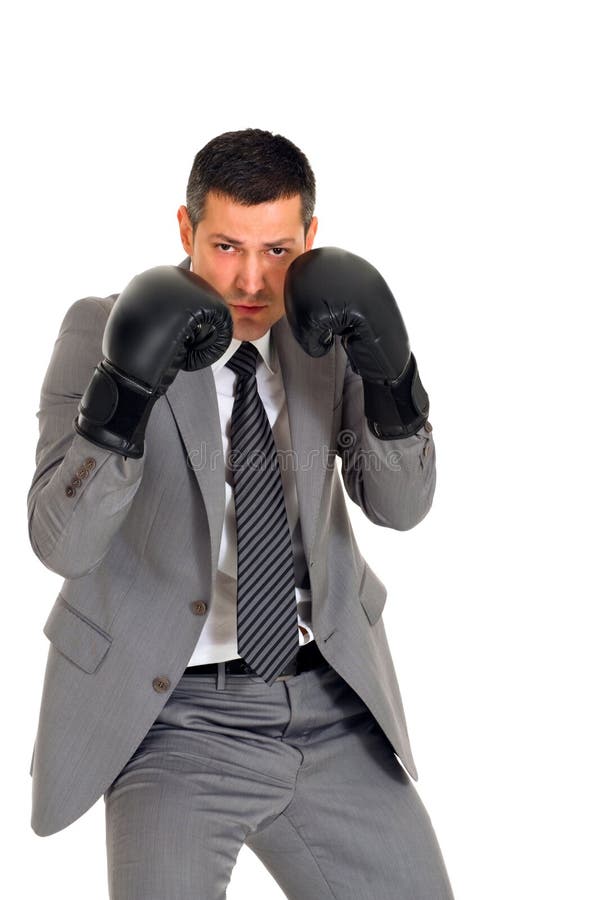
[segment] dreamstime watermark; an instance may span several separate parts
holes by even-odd
[[[296,450],[276,450],[271,454],[266,454],[262,451],[243,452],[234,450],[229,451],[226,464],[233,470],[251,469],[256,470],[271,469],[277,465],[280,471],[311,471],[318,467],[333,468],[338,456],[365,471],[397,470],[401,468],[401,451],[394,449],[382,454],[373,450],[366,450],[357,446],[358,442],[356,433],[346,428],[338,434],[335,450],[326,444],[303,451],[299,454]],[[215,472],[222,464],[222,451],[216,450],[209,452],[206,442],[200,442],[199,446],[189,451],[187,455],[187,465],[194,470],[207,469]],[[357,457],[355,461],[351,460],[352,454]]]

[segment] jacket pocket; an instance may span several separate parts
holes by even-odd
[[[381,580],[375,573],[369,565],[365,562],[359,590],[359,598],[362,606],[372,626],[381,616],[387,597],[387,589]]]
[[[57,650],[85,672],[91,673],[95,672],[110,648],[112,638],[98,626],[67,603],[60,593],[43,628],[43,632]]]

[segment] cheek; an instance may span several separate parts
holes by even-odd
[[[289,265],[285,266],[273,267],[273,270],[270,274],[270,283],[278,292],[282,294],[286,275]]]
[[[233,276],[230,270],[231,268],[228,260],[222,258],[218,260],[206,258],[204,255],[198,254],[194,258],[194,271],[206,280],[221,293],[229,288]]]
[[[277,272],[272,272],[268,274],[266,285],[267,283],[267,290],[271,301],[276,307],[280,309],[284,308],[284,291],[285,273]]]

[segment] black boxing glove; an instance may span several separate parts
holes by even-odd
[[[232,318],[224,299],[203,279],[194,273],[176,266],[158,266],[135,276],[118,297],[108,317],[103,335],[102,350],[105,358],[99,363],[80,402],[74,425],[75,431],[97,445],[127,457],[138,458],[143,456],[146,425],[154,404],[167,390],[180,370],[193,371],[208,366],[219,358],[230,344],[233,332]]]
[[[420,380],[415,357],[411,352],[407,333],[397,304],[388,286],[376,268],[360,257],[334,246],[307,251],[295,259],[287,270],[284,291],[286,314],[294,336],[308,355],[319,357],[330,351],[335,335],[340,335],[352,369],[363,379],[365,415],[372,433],[383,440],[409,437],[419,430],[427,419],[429,411],[429,398]]]

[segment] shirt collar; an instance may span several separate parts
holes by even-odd
[[[276,371],[271,333],[272,329],[270,327],[265,334],[256,340],[250,341],[257,349],[260,356],[271,374]],[[226,363],[233,355],[242,343],[240,339],[232,338],[231,342],[224,353],[211,365],[213,373],[216,374]]]

